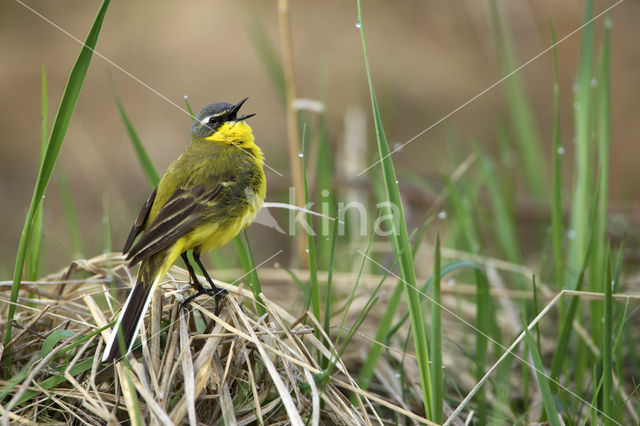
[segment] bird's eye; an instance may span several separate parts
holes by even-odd
[[[209,118],[208,122],[209,124],[213,124],[215,123],[217,118],[214,116],[213,116]]]

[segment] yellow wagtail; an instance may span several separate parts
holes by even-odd
[[[214,295],[217,313],[219,300],[227,293],[215,285],[199,259],[202,252],[222,247],[253,221],[264,200],[266,193],[266,182],[263,170],[263,153],[255,143],[251,128],[244,120],[256,114],[238,116],[238,112],[247,98],[234,105],[222,102],[208,105],[199,112],[191,127],[191,142],[185,151],[169,166],[137,217],[123,249],[130,266],[141,263],[136,282],[123,307],[104,351],[103,361],[118,360],[130,352],[154,292],[164,276],[180,255],[184,260],[197,293],[186,300],[185,303],[202,294]],[[187,255],[192,250],[193,257],[211,287],[206,290],[199,281]]]

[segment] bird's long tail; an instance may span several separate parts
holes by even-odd
[[[165,253],[159,253],[143,261],[138,274],[137,280],[124,305],[105,348],[102,361],[109,362],[120,359],[131,351],[135,338],[139,331],[155,290],[173,262],[169,262]]]

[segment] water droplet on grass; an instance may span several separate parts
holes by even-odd
[[[355,25],[355,27],[359,29],[361,28],[361,24],[359,20],[360,19],[357,19]]]
[[[565,151],[564,147],[561,146],[557,148],[557,154],[560,155],[564,155]]]
[[[299,154],[298,152],[298,157],[301,158],[305,157],[304,156],[304,155],[301,151]]]

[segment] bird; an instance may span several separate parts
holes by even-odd
[[[171,266],[181,257],[186,262],[191,284],[197,292],[184,300],[183,305],[198,296],[206,294],[214,297],[217,315],[219,303],[226,295],[226,291],[216,286],[200,260],[201,253],[222,247],[253,221],[263,204],[266,194],[266,180],[263,168],[264,160],[263,152],[255,143],[253,132],[246,120],[256,114],[239,115],[239,111],[248,97],[235,104],[220,102],[207,105],[196,115],[190,130],[190,143],[183,153],[169,166],[137,216],[122,250],[130,267],[140,263],[136,281],[120,313],[105,347],[102,362],[119,361],[131,351],[154,292]],[[201,284],[187,255],[189,250],[211,288],[206,288]]]

